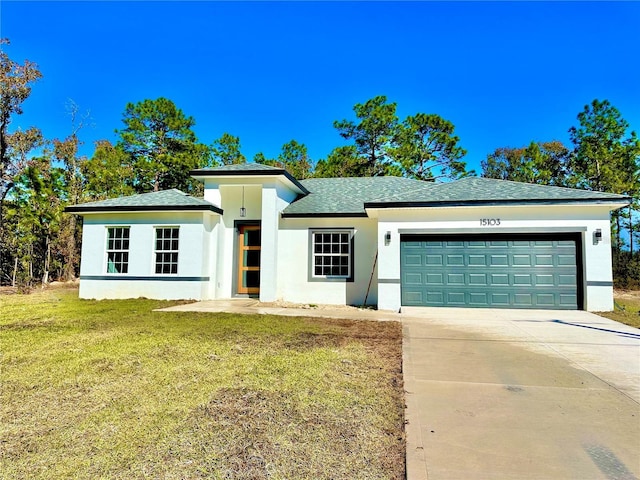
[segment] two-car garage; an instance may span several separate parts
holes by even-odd
[[[566,309],[583,309],[580,235],[576,233],[548,234],[402,235],[400,247],[401,263],[401,301],[404,306],[435,306],[503,308]]]

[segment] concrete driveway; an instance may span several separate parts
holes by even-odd
[[[404,371],[407,408],[407,480],[482,479],[640,479],[640,331],[586,312],[421,308],[403,308],[404,338]]]

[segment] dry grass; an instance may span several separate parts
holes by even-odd
[[[636,290],[616,290],[614,294],[614,298],[616,306],[615,310],[611,312],[600,312],[599,315],[603,316],[622,323],[638,328],[640,328],[640,291]]]
[[[80,301],[75,291],[56,290],[26,296],[14,295],[0,297],[0,317],[2,361],[0,404],[0,478],[221,479],[404,479],[403,395],[401,369],[401,329],[398,323],[215,314],[171,313],[151,311],[170,303],[146,300],[124,301]]]

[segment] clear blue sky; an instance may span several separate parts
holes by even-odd
[[[283,144],[293,138],[306,144],[313,159],[324,158],[333,147],[343,144],[332,124],[335,119],[352,118],[352,106],[380,94],[397,103],[400,117],[419,112],[436,113],[454,123],[470,168],[479,169],[479,162],[496,148],[557,139],[569,144],[567,130],[576,123],[576,116],[592,99],[609,99],[636,131],[640,130],[640,2],[577,2],[282,2],[41,2],[3,0],[0,4],[0,35],[12,41],[7,51],[14,60],[37,62],[44,76],[24,105],[25,115],[15,117],[10,129],[37,125],[48,138],[64,138],[72,128],[65,108],[68,98],[90,113],[92,125],[81,132],[84,154],[91,155],[94,141],[105,138],[114,141],[126,103],[165,96],[197,121],[195,129],[200,141],[208,144],[225,132],[240,136],[243,153],[250,159],[259,151],[275,157]]]

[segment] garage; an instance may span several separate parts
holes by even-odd
[[[401,260],[401,301],[404,306],[420,306],[551,309],[583,309],[582,293],[579,287],[582,283],[580,263],[580,238],[578,234],[521,234],[493,235],[402,235],[400,248]]]

